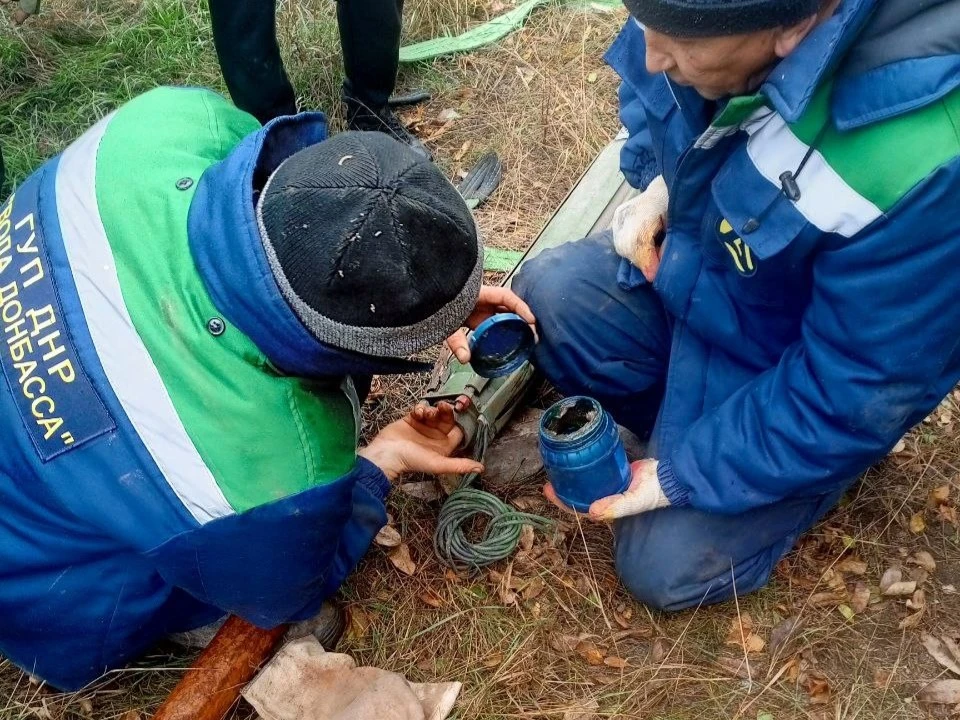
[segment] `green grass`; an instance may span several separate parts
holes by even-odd
[[[189,3],[166,0],[149,0],[131,15],[129,3],[97,2],[85,13],[57,13],[58,7],[44,8],[40,20],[22,32],[0,34],[0,130],[7,167],[8,183],[17,183],[42,161],[57,152],[100,117],[127,100],[159,84],[189,84],[221,87],[205,9]]]
[[[0,140],[6,165],[6,184],[0,195],[13,188],[44,160],[54,155],[98,119],[127,100],[160,84],[201,85],[225,92],[214,49],[206,3],[201,0],[148,0],[134,4],[120,0],[97,0],[85,3],[53,0],[44,4],[41,14],[22,29],[11,30],[0,17]],[[342,79],[335,9],[333,0],[311,0],[297,3],[280,3],[278,30],[288,72],[303,108],[317,108],[339,116],[339,89]],[[477,3],[451,2],[441,14],[430,14],[430,3],[414,0],[407,12],[406,36],[412,41],[440,33],[460,32],[474,16],[484,19]],[[400,71],[400,86],[411,82],[439,93],[451,86],[450,73],[429,65]]]

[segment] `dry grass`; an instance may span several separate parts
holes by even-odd
[[[440,568],[429,550],[437,508],[397,493],[390,508],[419,568],[411,578],[398,573],[380,548],[374,548],[344,592],[351,611],[351,630],[342,648],[366,663],[403,673],[416,680],[461,679],[465,684],[457,718],[764,718],[922,718],[930,711],[912,700],[913,693],[940,671],[919,646],[919,630],[956,631],[960,601],[943,587],[960,585],[960,539],[956,528],[925,507],[931,489],[949,483],[957,503],[960,444],[951,421],[941,413],[911,434],[907,448],[870,472],[840,508],[819,525],[781,565],[769,587],[736,603],[672,615],[653,614],[630,599],[613,575],[608,529],[565,524],[555,536],[538,536],[534,550],[485,574],[462,578]],[[525,29],[497,47],[402,71],[401,88],[429,87],[435,100],[406,118],[427,137],[440,165],[455,179],[484,149],[494,148],[505,162],[506,175],[500,190],[478,214],[487,244],[516,249],[527,245],[590,160],[616,131],[615,80],[599,59],[623,16],[586,14],[554,7],[536,13]],[[105,108],[157,81],[219,82],[203,17],[193,3],[159,0],[140,10],[138,3],[49,0],[42,22],[23,32],[0,31],[0,82],[0,103],[0,136],[17,138],[11,172],[18,178],[38,159],[54,152]],[[119,718],[131,711],[149,712],[173,686],[190,659],[161,648],[138,667],[114,674],[85,693],[56,696],[8,665],[0,665],[0,718]],[[341,74],[331,4],[325,0],[286,3],[279,22],[292,76],[306,106],[334,109]],[[938,569],[926,583],[927,609],[916,628],[897,629],[908,612],[901,601],[886,600],[847,621],[836,608],[859,577],[842,576],[839,600],[822,605],[831,577],[827,569],[853,554],[868,563],[863,581],[875,586],[884,570],[921,548],[937,559]],[[458,31],[492,14],[493,3],[468,0],[409,0],[406,14],[407,34],[412,40]],[[421,397],[422,378],[377,381],[366,411],[369,429],[382,425]],[[736,668],[744,650],[724,641],[748,614],[765,647]],[[803,624],[785,646],[771,649],[771,632],[785,619],[800,616]],[[506,491],[508,498],[537,496],[540,478]],[[913,534],[908,521],[918,511],[926,514],[926,530]],[[445,127],[434,120],[447,107],[462,116]],[[878,682],[877,670],[892,672],[888,683]],[[818,668],[830,689],[816,685]],[[571,638],[585,642],[571,650]]]

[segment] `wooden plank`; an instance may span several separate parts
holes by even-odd
[[[619,168],[620,152],[625,140],[619,137],[605,147],[580,178],[542,230],[522,262],[537,256],[543,250],[585,237],[608,227],[617,206],[635,193],[626,182]],[[507,278],[503,284],[509,285],[519,266]]]

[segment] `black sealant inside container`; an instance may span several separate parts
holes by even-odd
[[[550,414],[544,424],[544,430],[551,435],[558,439],[567,439],[592,425],[597,418],[596,404],[585,398],[581,398],[571,405],[564,405]]]

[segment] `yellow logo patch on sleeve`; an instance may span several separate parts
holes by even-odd
[[[728,251],[739,274],[745,277],[752,276],[756,271],[756,265],[751,250],[735,232],[730,223],[725,219],[721,219],[718,224],[717,229],[718,236]]]

